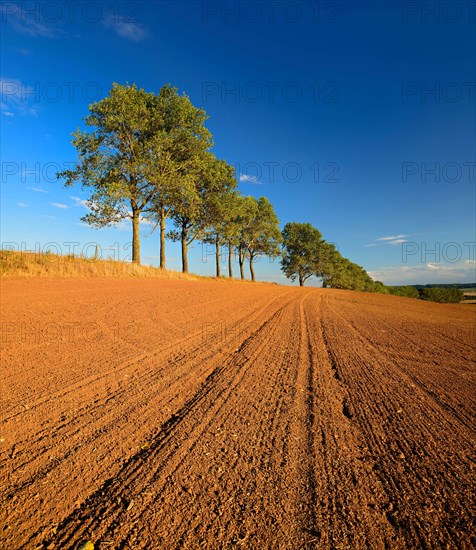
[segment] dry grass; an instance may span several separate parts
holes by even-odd
[[[113,278],[151,278],[196,280],[211,279],[207,277],[167,270],[162,270],[156,267],[139,265],[118,261],[79,257],[70,255],[66,256],[44,253],[32,253],[5,251],[0,251],[0,276],[5,277],[45,277],[78,278],[98,277]]]
[[[192,280],[211,280],[223,282],[244,283],[252,283],[247,280],[231,279],[224,277],[203,276],[194,274],[185,274],[181,272],[161,269],[156,267],[132,264],[127,262],[80,257],[69,255],[58,255],[47,253],[41,253],[19,252],[0,250],[0,277],[5,278],[29,277],[74,278],[148,278]],[[261,281],[260,284],[278,284]]]

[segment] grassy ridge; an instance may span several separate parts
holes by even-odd
[[[155,267],[139,265],[126,262],[80,257],[69,255],[60,255],[40,253],[15,252],[2,250],[0,254],[0,273],[2,277],[51,277],[74,278],[96,277],[117,278],[130,278],[128,277],[193,280],[210,279],[206,277],[161,269]]]

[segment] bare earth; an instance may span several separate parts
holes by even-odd
[[[475,305],[437,305],[396,297],[319,289],[165,280],[29,280],[2,280],[2,402],[0,412],[0,547],[5,549],[74,548],[90,539],[99,549],[240,548],[252,549],[361,548],[474,548],[475,440]]]

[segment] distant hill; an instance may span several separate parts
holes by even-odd
[[[476,288],[476,283],[438,283],[433,284],[421,285],[408,285],[420,290],[424,288],[454,288],[463,289]]]

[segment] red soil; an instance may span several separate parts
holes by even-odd
[[[280,548],[469,548],[475,544],[472,508],[474,501],[475,328],[476,311],[473,305],[442,305],[395,297],[320,289],[160,280],[3,280],[2,284],[2,374],[0,420],[0,548],[73,548],[90,539],[97,548]]]

